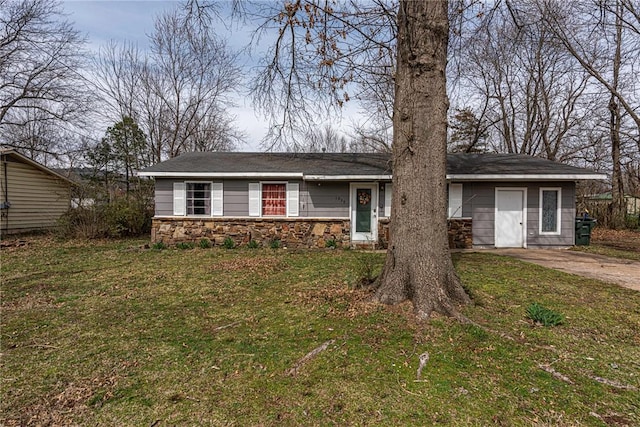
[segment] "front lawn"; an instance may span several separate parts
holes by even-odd
[[[456,268],[475,302],[463,312],[482,327],[465,325],[437,316],[428,323],[415,323],[408,304],[390,307],[368,303],[366,292],[352,288],[367,265],[381,262],[384,255],[347,251],[299,252],[283,250],[218,249],[164,250],[143,249],[141,241],[63,243],[43,238],[31,240],[26,247],[2,248],[1,388],[0,425],[126,425],[145,426],[204,425],[492,425],[640,425],[640,296],[638,292],[484,253],[455,254]],[[526,307],[535,301],[564,315],[565,324],[555,327],[536,326],[525,317]],[[417,373],[421,353],[430,355],[418,380]],[[303,359],[316,348],[315,356]]]

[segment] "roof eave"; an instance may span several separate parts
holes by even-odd
[[[303,179],[303,174],[298,172],[294,173],[276,172],[263,173],[259,172],[247,172],[243,173],[237,172],[224,173],[218,172],[165,172],[167,171],[159,172],[150,171],[146,172],[142,171],[137,173],[138,176],[143,177],[175,178],[296,178]]]
[[[447,174],[447,180],[464,181],[566,181],[589,180],[607,180],[607,174],[592,173],[588,174]]]
[[[360,175],[305,175],[304,178],[305,181],[388,181],[392,180],[392,174],[388,174],[368,175],[362,174]]]
[[[225,173],[217,172],[191,172],[143,171],[138,173],[139,177],[174,178],[216,178],[220,179],[241,178],[264,178],[268,179],[279,178],[295,178],[307,181],[392,181],[392,174],[322,175],[306,175],[300,172],[248,172],[244,173],[234,172]],[[608,175],[597,173],[589,174],[447,174],[446,179],[452,181],[566,181],[589,180],[606,180]]]
[[[35,168],[43,172],[51,175],[58,179],[62,180],[72,185],[78,185],[78,183],[67,177],[61,174],[56,172],[45,166],[31,159],[12,149],[6,149],[2,150],[0,154],[5,155],[11,155],[16,157],[25,163],[30,165]]]

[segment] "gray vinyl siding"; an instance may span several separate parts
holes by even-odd
[[[300,215],[306,217],[333,218],[348,218],[350,205],[349,200],[350,195],[349,182],[323,182],[319,183],[313,182],[305,182],[301,187],[300,195],[301,203]]]
[[[274,179],[273,182],[299,183],[299,217],[349,218],[349,182],[325,183],[305,182],[297,180],[280,180]],[[245,217],[249,215],[249,199],[248,190],[250,182],[268,182],[272,180],[223,180],[223,217]],[[173,183],[189,181],[184,179],[165,179],[157,178],[155,189],[155,215],[159,217],[173,215]]]
[[[223,216],[230,217],[244,217],[249,215],[249,182],[254,182],[256,181],[240,180],[223,180]]]
[[[489,183],[468,183],[466,181],[463,185],[463,217],[472,217],[473,246],[490,246],[494,245],[494,228],[495,206],[495,184]]]
[[[527,246],[532,247],[557,246],[570,246],[574,244],[575,237],[575,183],[569,182],[514,183],[492,182],[477,183],[465,182],[463,186],[463,217],[471,217],[473,221],[473,246],[495,246],[495,187],[527,188]],[[562,188],[561,231],[561,235],[541,235],[539,231],[539,192],[541,187]]]

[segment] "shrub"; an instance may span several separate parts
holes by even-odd
[[[561,314],[554,311],[546,308],[538,303],[532,303],[526,308],[527,317],[535,322],[543,325],[544,326],[556,326],[561,324],[564,322],[564,318]]]
[[[211,241],[209,239],[205,238],[202,238],[199,243],[199,247],[203,249],[207,249],[212,247]]]
[[[227,249],[232,249],[235,247],[235,243],[231,237],[226,237],[224,241],[223,242],[223,247]]]
[[[140,199],[132,196],[133,197],[120,197],[107,204],[102,207],[109,232],[109,237],[119,237],[138,236],[150,232],[153,213],[144,199]]]
[[[640,229],[640,215],[627,215],[626,217],[625,224],[627,229],[631,229],[632,230],[636,229]]]
[[[270,248],[273,249],[278,249],[280,248],[282,244],[281,245],[281,240],[277,239],[272,239],[270,243]]]
[[[59,218],[56,230],[59,235],[65,238],[73,238],[92,239],[108,237],[108,228],[103,212],[93,206],[88,207],[80,207],[70,209]]]
[[[156,242],[158,243],[154,243],[151,247],[156,250],[162,250],[167,249],[167,245],[163,242]]]
[[[176,248],[186,250],[191,249],[192,249],[196,246],[191,242],[180,242],[176,244]]]
[[[375,252],[361,252],[357,258],[356,271],[357,277],[356,288],[366,288],[373,284],[377,278],[377,272],[380,266],[379,258]]]
[[[126,237],[143,235],[150,233],[153,209],[146,198],[133,195],[129,197],[123,196],[116,198],[109,203],[101,203],[69,209],[58,221],[58,233],[64,238],[82,238],[91,239],[109,237]]]
[[[250,240],[247,245],[249,249],[257,249],[259,247],[259,243],[258,242],[254,240]]]
[[[330,239],[326,241],[325,245],[327,248],[331,248],[333,249],[337,248],[337,241],[334,239]]]

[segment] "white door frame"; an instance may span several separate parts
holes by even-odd
[[[527,248],[527,187],[496,187],[495,190],[494,222],[494,247],[506,247],[504,246],[498,246],[498,233],[499,229],[498,224],[498,213],[499,193],[502,191],[516,191],[521,193],[522,197],[522,217],[521,230],[522,248]]]
[[[378,212],[379,208],[378,203],[378,183],[374,182],[360,182],[356,183],[350,183],[350,219],[351,241],[356,242],[377,243],[378,239]],[[357,188],[362,188],[371,189],[371,231],[367,233],[365,232],[356,232],[356,207],[358,202],[357,197]]]

